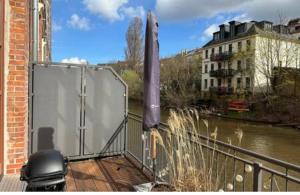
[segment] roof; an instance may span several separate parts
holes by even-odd
[[[231,41],[242,38],[254,35],[258,35],[259,34],[263,36],[279,36],[285,39],[291,40],[292,41],[296,41],[300,43],[300,42],[291,35],[289,34],[280,34],[273,30],[274,31],[267,31],[260,28],[257,24],[253,24],[248,30],[243,33],[241,33],[233,37],[222,40],[213,40],[213,39],[203,46],[203,48],[205,48],[214,45],[226,42]]]
[[[288,22],[288,25],[292,25],[300,23],[300,18],[295,18],[297,19],[293,19]]]

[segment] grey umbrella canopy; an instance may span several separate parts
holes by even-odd
[[[147,16],[147,20],[145,41],[144,64],[144,103],[143,108],[144,106],[143,119],[143,130],[148,131],[152,128],[158,127],[160,120],[160,70],[159,53],[158,30],[158,24],[157,20],[155,16],[152,12],[148,12]]]

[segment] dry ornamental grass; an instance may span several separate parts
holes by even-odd
[[[217,147],[216,143],[218,132],[217,128],[210,132],[208,121],[200,119],[198,111],[194,109],[184,109],[186,110],[173,111],[175,110],[170,111],[170,116],[168,120],[169,128],[165,136],[157,132],[158,144],[161,145],[166,154],[168,161],[167,167],[163,171],[168,171],[171,184],[176,191],[224,191],[218,187],[220,187],[220,175],[215,176],[215,170],[216,152]],[[235,132],[238,140],[238,145],[240,145],[242,140],[243,133],[240,129]],[[205,135],[210,139],[204,140],[200,138],[200,134]],[[203,146],[206,145],[212,147],[213,149],[209,151]],[[200,129],[200,123],[204,123],[206,129]],[[221,171],[225,169],[224,162],[222,162],[221,167]],[[228,189],[232,188],[232,184],[228,183],[227,187]],[[237,175],[236,178],[242,181],[241,175]],[[229,140],[230,144],[231,140]]]

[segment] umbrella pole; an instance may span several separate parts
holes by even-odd
[[[143,133],[143,140],[142,138],[143,142],[142,157],[143,157],[142,162],[142,169],[143,171],[146,165],[146,159],[147,145],[147,133],[145,130]]]
[[[151,142],[152,148],[152,156],[153,172],[153,181],[155,185],[156,183],[156,167],[157,151],[157,140],[156,129],[152,129],[151,134],[151,138],[152,144]]]

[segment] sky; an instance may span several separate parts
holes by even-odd
[[[286,22],[290,19],[300,17],[299,7],[299,0],[52,0],[52,55],[53,61],[57,62],[88,63],[93,64],[114,62],[125,58],[124,51],[126,44],[125,35],[129,24],[132,19],[137,16],[142,18],[145,30],[146,17],[147,11],[153,11],[158,18],[159,28],[160,56],[165,57],[173,55],[183,50],[189,50],[200,47],[210,40],[213,32],[217,31],[220,24],[226,23],[232,20],[236,20],[244,22],[254,20],[267,20],[277,23]]]

